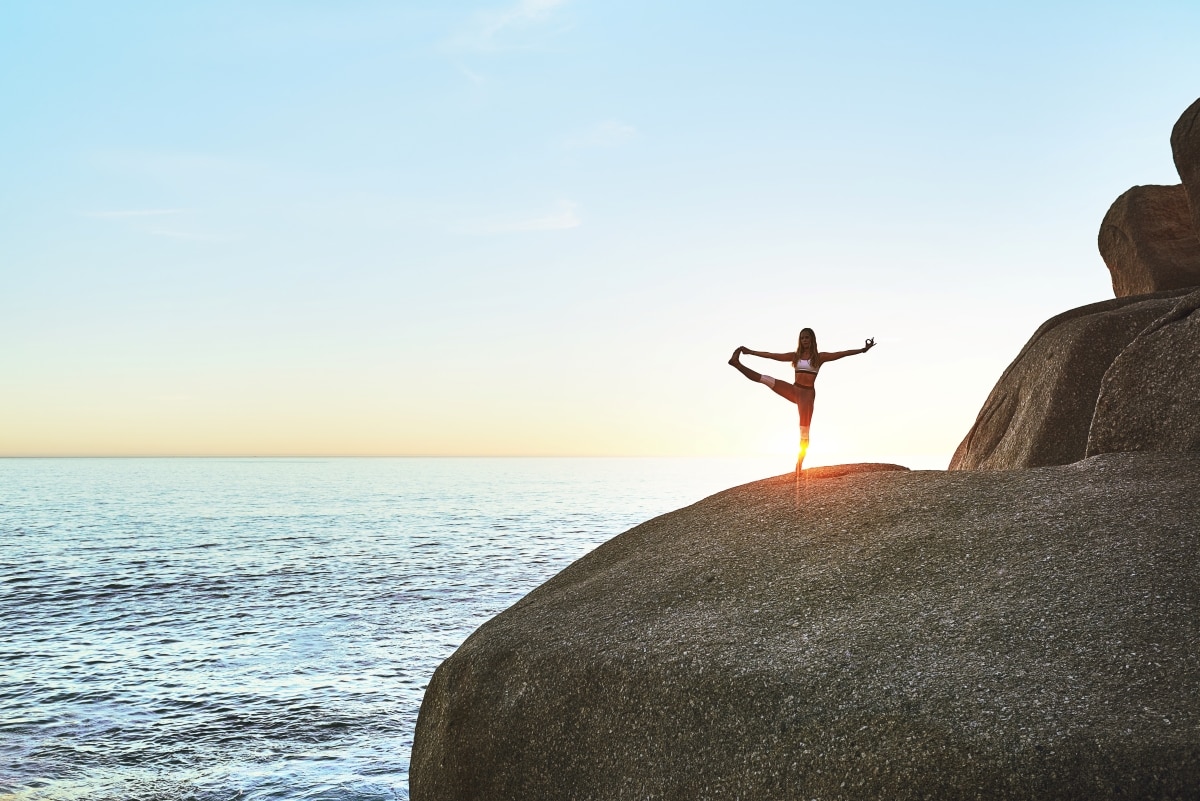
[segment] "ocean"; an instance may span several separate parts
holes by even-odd
[[[737,484],[788,471],[786,460],[697,458],[315,458],[311,459],[1,459],[0,481],[0,801],[311,799],[351,801],[408,799],[408,760],[419,703],[432,672],[475,628],[597,545],[638,523]]]

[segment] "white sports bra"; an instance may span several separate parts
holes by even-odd
[[[813,364],[813,360],[807,359],[802,359],[798,357],[794,363],[794,368],[796,372],[802,372],[814,375],[818,373],[820,365],[818,364]]]

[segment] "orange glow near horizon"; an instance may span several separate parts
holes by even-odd
[[[461,385],[450,380],[414,383],[405,374],[372,375],[372,381],[345,376],[274,374],[265,369],[260,376],[216,373],[173,385],[152,374],[111,376],[62,372],[12,387],[0,401],[0,457],[22,457],[569,456],[728,456],[777,458],[781,471],[794,467],[800,450],[794,410],[769,393],[742,392],[762,388],[746,383],[713,381],[714,391],[685,399],[651,381],[626,383],[654,390],[641,395],[614,381],[603,395],[553,378],[527,387],[497,383],[484,398],[461,391]],[[805,467],[871,460],[942,469],[959,438],[954,430],[935,448],[925,419],[904,427],[894,426],[894,415],[864,415],[855,390],[832,381],[805,457]]]

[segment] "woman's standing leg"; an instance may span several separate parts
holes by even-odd
[[[809,433],[815,398],[815,389],[810,387],[795,387],[797,409],[799,414],[800,436],[800,445],[797,466],[797,472],[801,469],[809,444]]]

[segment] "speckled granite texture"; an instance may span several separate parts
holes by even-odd
[[[1183,185],[1141,185],[1132,187],[1116,199],[1103,219],[1098,236],[1098,247],[1111,275],[1114,294],[1117,298],[1200,285],[1200,240],[1192,223],[1192,211]]]
[[[1100,390],[1106,373],[1123,351],[1143,332],[1171,313],[1182,297],[1192,291],[1185,289],[1108,300],[1066,311],[1043,323],[1001,376],[950,462],[950,470],[1002,470],[1073,463],[1084,457]],[[1161,364],[1154,362],[1139,365],[1144,373],[1160,372],[1164,381],[1172,379]],[[1193,405],[1171,412],[1194,417],[1200,399],[1194,399]]]
[[[630,530],[590,553],[474,633],[432,678],[418,721],[411,771],[413,801],[583,799],[1036,799],[1197,798],[1200,782],[1200,453],[1111,453],[1070,465],[1013,471],[872,471],[810,478],[798,487],[789,475],[734,488]]]
[[[1105,373],[1089,432],[1087,455],[1118,451],[1200,451],[1200,290],[1196,290],[1178,300],[1170,311],[1141,332],[1121,353]]]
[[[1194,227],[1200,233],[1200,99],[1197,99],[1185,110],[1172,129],[1170,140],[1174,162],[1181,178],[1190,202]]]

